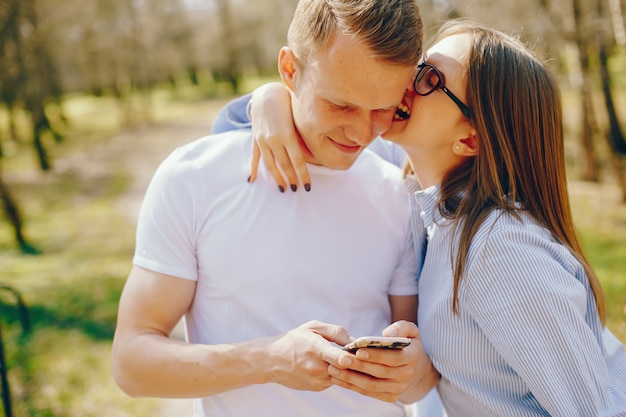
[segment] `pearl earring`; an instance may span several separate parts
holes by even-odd
[[[460,145],[456,144],[458,145],[455,145],[455,150],[460,150]]]

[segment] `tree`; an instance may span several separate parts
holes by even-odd
[[[46,43],[46,38],[42,33],[40,25],[36,0],[20,0],[19,2],[22,19],[20,24],[29,28],[30,33],[21,45],[27,47],[28,55],[24,54],[24,58],[21,63],[23,72],[25,76],[24,85],[25,89],[23,100],[24,105],[31,115],[33,142],[40,166],[43,171],[51,169],[51,162],[43,139],[45,134],[49,132],[56,142],[62,141],[62,136],[53,126],[46,112],[45,104],[51,99],[57,104],[61,102],[62,90],[57,75],[56,68]]]
[[[581,178],[588,181],[599,181],[599,174],[596,164],[596,154],[593,142],[593,135],[598,131],[592,97],[593,90],[591,80],[590,53],[590,41],[589,30],[587,30],[584,17],[587,13],[584,12],[581,0],[572,0],[574,23],[573,37],[577,48],[581,79],[580,84],[581,108],[581,123],[580,140],[585,161],[585,169]]]
[[[3,210],[14,231],[14,235],[17,242],[22,253],[32,255],[39,254],[39,251],[31,244],[28,241],[25,237],[23,230],[23,223],[18,206],[10,191],[8,185],[3,180],[0,171],[0,199],[2,200]]]
[[[609,157],[617,182],[622,191],[622,201],[626,204],[626,178],[624,174],[624,165],[621,156],[626,154],[626,143],[615,108],[611,84],[611,76],[609,71],[608,62],[610,54],[609,41],[607,40],[615,37],[609,37],[606,32],[599,29],[606,26],[611,27],[610,25],[600,25],[595,36],[601,83],[605,106],[607,111],[609,129],[606,135],[610,154]],[[601,21],[608,21],[606,10],[603,0],[596,0],[596,12]]]
[[[14,109],[24,85],[23,75],[20,71],[22,67],[21,42],[19,31],[19,4],[16,0],[9,3],[4,3],[0,10],[2,18],[0,22],[0,57],[5,64],[5,70],[0,75],[0,96],[7,106],[10,122],[10,130],[12,139],[17,140],[14,118]],[[4,182],[0,164],[0,198],[5,215],[13,229],[15,238],[22,252],[28,254],[37,254],[38,250],[26,240],[23,231],[23,224],[16,201],[13,197],[8,185]],[[4,156],[0,151],[0,159]]]

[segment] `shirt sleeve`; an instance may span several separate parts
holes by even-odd
[[[551,416],[595,415],[606,406],[609,376],[598,337],[586,320],[597,323],[596,311],[587,278],[582,267],[565,247],[553,241],[547,233],[539,233],[540,228],[522,224],[516,228],[492,230],[473,250],[474,254],[461,284],[466,297],[461,298],[461,303],[466,302],[469,313],[506,363],[524,382],[532,394]]]
[[[416,295],[418,291],[417,282],[417,271],[418,267],[412,234],[409,228],[405,238],[403,250],[388,291],[390,295],[398,295],[402,296],[409,295]]]
[[[227,131],[242,129],[247,128],[251,128],[251,122],[246,112],[246,108],[251,99],[251,94],[248,94],[231,101],[220,111],[213,122],[211,129],[211,134],[221,133]]]
[[[196,175],[193,164],[179,163],[179,156],[182,151],[178,149],[161,164],[153,176],[144,197],[139,215],[136,236],[136,244],[133,264],[156,272],[189,280],[197,280],[198,268],[196,255],[194,217],[194,190],[202,189],[201,175]]]

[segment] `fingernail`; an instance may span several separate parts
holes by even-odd
[[[298,191],[297,190],[297,185],[293,184],[291,184],[291,190],[294,192]]]
[[[350,366],[352,363],[352,359],[350,358],[346,355],[340,357],[338,362],[340,366],[346,367]]]
[[[247,181],[249,183],[251,179],[251,176],[248,176]]]
[[[359,359],[367,359],[369,358],[369,354],[366,350],[360,349],[359,349],[356,354]]]
[[[307,192],[308,192],[312,189],[311,188],[310,184],[306,183],[308,184],[304,184],[304,187]]]
[[[279,189],[281,193],[284,193],[285,189],[282,185],[279,185]]]

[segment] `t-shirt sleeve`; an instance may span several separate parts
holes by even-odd
[[[418,266],[414,244],[409,219],[407,219],[407,232],[405,236],[403,247],[399,260],[389,287],[389,295],[413,295],[417,294],[417,274]]]
[[[136,236],[136,244],[133,264],[160,273],[190,280],[197,280],[198,270],[195,242],[195,223],[194,190],[202,189],[201,175],[197,175],[197,170],[192,164],[179,161],[181,150],[177,149],[159,167],[152,178],[145,195],[139,215]]]

